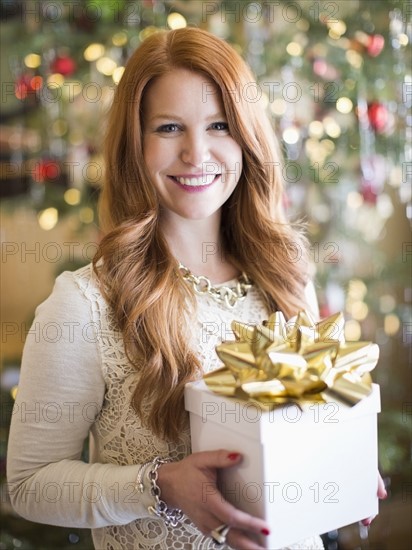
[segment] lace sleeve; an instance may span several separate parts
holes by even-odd
[[[88,528],[125,524],[139,517],[148,516],[147,506],[153,503],[149,490],[141,494],[131,490],[139,468],[138,463],[122,466],[115,464],[87,464],[80,459],[85,440],[99,415],[105,395],[105,387],[90,311],[90,305],[75,283],[72,274],[66,273],[58,278],[52,294],[36,311],[36,316],[27,338],[23,356],[20,381],[11,426],[7,467],[9,492],[12,504],[20,515],[33,521],[55,525]]]

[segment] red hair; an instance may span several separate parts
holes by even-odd
[[[195,378],[201,370],[199,361],[189,346],[187,298],[194,309],[196,299],[177,271],[177,265],[159,228],[159,205],[154,187],[149,179],[143,156],[142,139],[142,104],[148,84],[154,79],[176,68],[183,68],[203,74],[216,83],[221,93],[231,135],[243,150],[243,170],[235,190],[222,209],[222,233],[225,249],[241,271],[245,271],[263,293],[269,309],[281,309],[288,318],[304,307],[304,288],[307,281],[307,247],[305,239],[286,221],[282,203],[283,189],[278,148],[270,123],[259,102],[248,101],[242,91],[255,82],[250,70],[237,52],[224,41],[205,31],[193,27],[170,31],[160,31],[147,38],[130,58],[117,89],[111,109],[105,144],[105,179],[100,206],[101,219],[105,235],[94,261],[94,267],[124,338],[126,353],[141,375],[133,400],[134,407],[146,424],[158,435],[176,439],[184,419],[183,392],[185,383]]]

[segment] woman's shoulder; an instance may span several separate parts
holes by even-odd
[[[90,263],[74,271],[64,271],[56,278],[53,293],[60,293],[67,296],[72,296],[75,294],[81,294],[89,298],[93,296],[98,298],[101,294],[99,280],[94,270],[92,263]]]
[[[90,310],[91,303],[98,302],[105,303],[100,288],[98,278],[93,269],[92,263],[73,271],[64,271],[56,277],[53,288],[48,296],[36,309],[36,314],[46,312],[50,316],[52,311],[59,316],[72,316],[76,317],[82,313]]]

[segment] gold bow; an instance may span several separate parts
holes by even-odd
[[[369,373],[375,366],[379,357],[379,349],[376,344],[369,342],[346,342],[344,336],[344,318],[342,313],[338,313],[316,323],[307,311],[302,311],[287,323],[281,311],[276,311],[263,324],[251,326],[234,320],[231,325],[237,341],[221,343],[215,350],[225,366],[204,376],[207,386],[215,393],[226,396],[231,396],[272,406],[288,402],[313,400],[325,402],[338,399],[350,405],[356,404],[364,397],[370,394],[372,381]]]

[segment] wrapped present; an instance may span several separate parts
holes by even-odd
[[[219,345],[216,351],[226,366],[185,387],[185,401],[190,419],[193,452],[222,448],[243,453],[243,460],[239,465],[221,471],[220,488],[227,499],[237,507],[267,520],[271,528],[271,535],[260,542],[271,549],[280,548],[314,535],[330,531],[376,514],[378,510],[377,487],[377,414],[380,410],[379,387],[371,382],[370,372],[378,360],[379,351],[377,345],[367,342],[346,342],[343,335],[344,321],[341,313],[315,324],[307,313],[303,312],[287,323],[278,311],[261,325],[249,326],[234,321],[232,325],[236,340]]]

